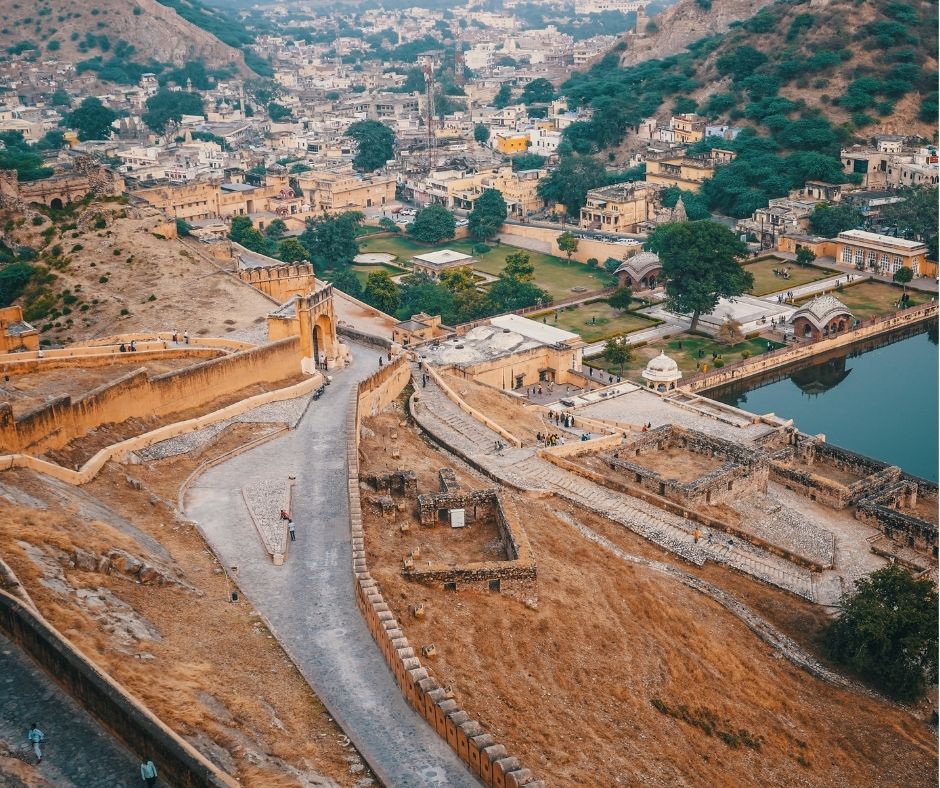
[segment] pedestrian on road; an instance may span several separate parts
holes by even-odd
[[[287,510],[282,509],[280,512],[280,519],[290,521],[291,519],[289,515],[286,511]]]
[[[288,531],[291,542],[296,541],[296,536],[295,527],[293,521],[288,520]]]
[[[141,778],[144,781],[148,788],[152,788],[155,786],[157,779],[157,770],[152,760],[150,759],[142,763],[140,767]]]
[[[383,358],[380,354],[378,361],[379,359],[379,366],[382,367],[383,365]]]
[[[37,758],[37,764],[41,763],[43,757],[41,747],[41,745],[44,741],[44,735],[42,731],[38,729],[37,723],[33,722],[28,732],[28,739]]]
[[[184,342],[187,346],[190,343],[188,331],[185,331],[183,335]]]

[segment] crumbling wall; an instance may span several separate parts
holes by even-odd
[[[918,499],[937,505],[937,485],[915,477],[906,476],[858,502],[855,512],[856,519],[878,529],[892,542],[936,558],[938,553],[938,527],[936,523],[928,521],[908,512],[902,511],[902,507],[912,508]]]

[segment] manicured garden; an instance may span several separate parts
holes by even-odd
[[[350,269],[364,286],[370,273],[382,271],[389,273],[389,275],[394,277],[403,273],[401,269],[394,266],[382,264],[374,265],[352,264]]]
[[[903,293],[903,287],[878,281],[867,280],[828,292],[844,303],[856,319],[865,320],[874,316],[888,314],[896,311],[900,308],[899,303]],[[930,300],[930,295],[908,288],[907,293],[910,297],[907,306],[917,306]],[[797,303],[803,304],[813,299],[807,298]]]
[[[715,363],[712,354],[718,354],[726,365],[750,357],[768,352],[768,340],[761,338],[751,338],[730,347],[704,335],[681,334],[671,338],[656,340],[638,347],[631,348],[631,359],[624,367],[624,376],[640,381],[640,373],[651,359],[664,352],[677,363],[684,376],[693,376],[697,372],[715,368]],[[602,355],[584,361],[596,369],[602,369],[615,374],[619,374],[619,365],[610,365]],[[771,349],[780,347],[780,343],[774,343]]]
[[[397,255],[399,262],[406,263],[416,254],[426,253],[443,249],[450,249],[474,256],[478,262],[475,267],[480,271],[494,275],[498,274],[504,266],[506,256],[518,250],[528,255],[535,269],[534,283],[550,293],[554,299],[559,300],[583,293],[598,291],[614,285],[615,280],[604,271],[573,261],[569,263],[565,259],[542,253],[503,244],[492,244],[488,252],[481,254],[474,253],[474,243],[469,240],[456,240],[432,245],[419,243],[405,236],[383,237],[376,238],[362,238],[359,249],[363,253],[388,253]]]
[[[557,310],[549,310],[528,316],[534,320],[542,320],[548,324],[579,334],[585,342],[595,342],[611,337],[655,326],[661,322],[634,312],[626,312],[613,308],[605,301],[600,300],[568,307],[563,307]]]
[[[830,271],[810,265],[801,266],[790,260],[774,257],[769,257],[745,264],[744,268],[754,276],[754,284],[749,292],[756,297],[790,289],[812,282],[834,276],[837,272]],[[781,270],[786,269],[789,279],[773,274],[774,269]]]

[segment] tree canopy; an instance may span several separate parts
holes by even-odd
[[[824,636],[824,646],[828,655],[880,689],[897,698],[908,701],[921,697],[927,685],[936,683],[938,666],[938,595],[929,579],[916,580],[910,572],[898,565],[891,565],[855,582],[855,593],[844,597],[840,605],[841,615],[829,627]]]
[[[12,169],[17,171],[18,179],[23,182],[32,181],[48,177],[53,174],[53,169],[44,166],[42,158],[28,145],[20,131],[0,133],[0,142],[4,143],[0,151],[0,170]]]
[[[906,238],[924,242],[928,248],[928,257],[936,261],[938,254],[938,188],[924,185],[899,189],[899,196],[904,198],[902,202],[886,205],[881,209],[881,220],[883,224],[896,228],[897,233]]]
[[[394,158],[394,146],[395,138],[391,129],[381,122],[372,120],[354,122],[347,130],[346,135],[356,141],[358,148],[353,162],[356,169],[362,172],[371,172],[385,166],[388,161]]]
[[[398,308],[401,296],[399,287],[392,280],[388,272],[384,271],[369,273],[363,293],[363,299],[372,306],[392,316]]]
[[[96,97],[86,97],[79,106],[65,117],[65,125],[77,131],[79,139],[83,141],[106,139],[111,136],[111,125],[118,117],[116,112],[107,107]]]
[[[837,203],[832,205],[826,204],[817,205],[810,217],[810,227],[815,234],[825,238],[834,238],[841,232],[858,227],[862,224],[863,218],[861,212],[854,206],[848,203]]]
[[[484,144],[490,139],[490,130],[486,125],[478,123],[474,126],[474,130],[473,132],[475,141],[480,144]]]
[[[567,231],[556,237],[556,242],[560,250],[565,253],[569,262],[573,253],[577,251],[579,244],[578,239],[571,233]]]
[[[439,204],[432,204],[418,212],[408,229],[409,234],[416,239],[428,243],[435,243],[454,238],[456,228],[454,216],[443,206]]]
[[[469,232],[476,241],[485,241],[494,237],[499,231],[507,216],[507,207],[502,193],[495,189],[486,189],[477,199],[469,216]]]
[[[340,269],[350,264],[359,251],[357,233],[364,218],[360,212],[347,212],[337,216],[325,216],[307,221],[305,230],[299,237],[299,241],[309,252],[318,269]]]
[[[174,127],[180,123],[183,115],[203,115],[203,105],[201,97],[197,94],[179,91],[172,91],[164,88],[146,100],[146,110],[142,115],[142,121],[153,131],[158,134],[165,134],[169,128]]]
[[[607,183],[607,174],[603,166],[590,156],[571,155],[561,158],[557,167],[539,182],[537,189],[538,195],[549,202],[562,204],[569,216],[579,216],[581,208],[585,205],[588,190]]]
[[[705,220],[660,225],[648,238],[646,248],[658,254],[663,267],[663,277],[666,281],[666,306],[672,311],[683,314],[692,313],[691,329],[695,330],[701,314],[711,312],[721,298],[741,295],[753,285],[753,275],[741,266],[738,260],[746,255],[747,248],[730,229],[715,222]]]
[[[555,95],[555,89],[549,80],[540,77],[533,80],[526,85],[522,91],[521,100],[523,104],[543,103],[551,101]]]
[[[493,106],[498,109],[501,109],[505,107],[511,102],[512,94],[511,85],[508,83],[502,83],[493,101]]]

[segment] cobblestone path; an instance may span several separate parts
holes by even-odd
[[[62,788],[128,788],[140,784],[139,769],[140,759],[122,746],[87,713],[81,708],[40,668],[6,637],[0,634],[0,736],[14,752],[22,752],[27,763],[36,763],[26,739],[27,730],[34,721],[47,737],[43,762],[37,769],[49,783]]]
[[[355,601],[353,587],[344,428],[352,387],[377,368],[378,349],[350,344],[354,359],[351,367],[337,373],[321,399],[311,405],[295,430],[216,466],[197,479],[187,494],[186,512],[197,524],[226,567],[236,566],[239,585],[380,780],[389,786],[474,786],[479,785],[453,751],[407,704],[368,630]],[[297,535],[284,566],[274,566],[251,522],[240,489],[247,484],[296,476],[292,502]]]

